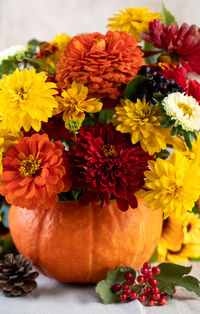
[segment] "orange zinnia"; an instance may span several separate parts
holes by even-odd
[[[111,99],[117,99],[121,94],[125,86],[133,77],[137,75],[139,69],[144,63],[142,57],[143,53],[137,46],[137,42],[135,38],[124,31],[125,32],[115,31],[108,31],[105,36],[99,33],[83,34],[75,37],[71,39],[63,53],[61,60],[57,65],[57,84],[59,88],[69,88],[74,80],[79,83],[83,83],[88,87],[90,95],[100,98],[108,96]]]
[[[46,209],[53,207],[58,200],[57,194],[65,190],[66,192],[70,187],[70,183],[66,176],[65,177],[66,171],[63,162],[63,157],[64,145],[58,141],[54,143],[50,141],[47,135],[34,134],[30,137],[26,137],[19,139],[19,141],[16,145],[10,146],[3,161],[3,172],[2,177],[3,181],[0,186],[0,193],[5,196],[8,203],[21,207],[29,209],[33,209],[37,208]]]

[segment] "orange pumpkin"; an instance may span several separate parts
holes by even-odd
[[[20,253],[30,260],[40,269],[42,273],[63,282],[77,282],[81,283],[92,282],[97,282],[105,277],[107,271],[114,269],[119,266],[130,266],[137,270],[141,267],[143,263],[149,259],[154,251],[161,234],[162,224],[162,216],[160,210],[153,210],[145,206],[145,201],[138,198],[138,208],[122,212],[117,208],[116,201],[112,200],[110,205],[102,208],[98,204],[81,207],[77,201],[69,202],[60,202],[53,208],[49,210],[28,210],[13,206],[11,206],[9,214],[9,222],[11,235],[16,246]]]

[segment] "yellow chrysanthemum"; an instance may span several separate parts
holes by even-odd
[[[200,220],[197,214],[191,213],[187,213],[182,216],[169,217],[164,221],[162,234],[157,247],[158,256],[157,258],[159,262],[167,261],[174,263],[184,263],[188,262],[188,258],[198,258],[200,255],[200,245],[199,228],[199,224]]]
[[[3,75],[3,79],[0,83],[0,108],[3,127],[18,131],[23,127],[25,131],[29,131],[31,127],[36,131],[39,131],[41,127],[41,121],[47,122],[52,115],[52,110],[58,106],[57,102],[53,96],[57,91],[53,88],[56,88],[56,83],[46,82],[46,76],[45,72],[36,73],[34,69],[29,70],[25,69],[22,71],[17,70],[10,75]]]
[[[184,214],[187,211],[191,211],[200,194],[200,166],[196,163],[191,163],[184,155],[184,154],[178,151],[174,151],[169,160],[164,160],[159,158],[155,161],[149,161],[149,166],[151,170],[144,173],[147,179],[145,183],[145,187],[149,191],[142,191],[141,194],[148,202],[148,205],[156,209],[162,209],[165,219],[169,216],[180,215]]]
[[[13,132],[9,129],[4,129],[2,126],[2,124],[0,124],[0,175],[2,172],[2,161],[4,153],[7,151],[8,147],[15,144],[18,140],[20,136],[20,134],[16,132]]]
[[[59,114],[57,113],[63,112],[63,116],[62,117],[65,122],[66,128],[68,125],[68,120],[70,120],[74,118],[78,119],[82,121],[84,120],[85,116],[84,112],[93,113],[99,112],[102,108],[103,105],[98,99],[94,98],[87,98],[88,94],[88,88],[83,85],[85,84],[73,82],[71,87],[67,90],[62,92],[62,97],[57,97],[58,103],[59,103],[59,107],[55,110],[54,109],[54,114]]]
[[[197,135],[197,142],[194,140],[193,139],[192,145],[192,149],[190,150],[187,146],[185,142],[182,138],[178,137],[179,138],[174,138],[174,142],[172,144],[174,148],[180,151],[192,162],[197,162],[200,166],[200,135]]]
[[[174,125],[177,126],[182,126],[183,130],[190,131],[198,131],[200,128],[200,108],[199,104],[196,100],[196,99],[191,96],[185,95],[184,93],[176,92],[177,93],[172,93],[163,99],[162,104],[163,107],[166,112],[167,115],[171,117],[171,119],[175,121]]]
[[[130,34],[134,36],[139,43],[142,39],[141,38],[141,33],[147,31],[149,26],[149,23],[158,18],[161,19],[160,13],[154,12],[148,12],[150,8],[142,8],[144,7],[134,8],[129,7],[124,10],[126,11],[118,10],[119,14],[114,14],[114,17],[108,19],[111,23],[108,24],[107,27],[110,27],[111,30],[118,30],[125,31]]]
[[[162,128],[160,124],[159,112],[157,108],[151,104],[146,102],[144,97],[143,100],[137,99],[137,103],[134,103],[130,100],[121,100],[121,106],[116,107],[116,117],[114,121],[117,130],[123,133],[130,133],[133,145],[139,141],[144,151],[145,151],[152,155],[156,152],[159,152],[166,147],[166,138],[170,131]]]

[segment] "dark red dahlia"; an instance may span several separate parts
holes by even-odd
[[[155,47],[163,50],[167,50],[171,53],[175,53],[179,57],[182,64],[189,72],[193,72],[200,73],[200,33],[198,27],[194,25],[189,26],[188,24],[184,23],[179,27],[177,23],[174,23],[166,27],[165,25],[161,23],[159,19],[157,19],[149,23],[149,29],[148,33],[142,33],[142,38],[146,41],[151,42]]]
[[[80,201],[84,204],[101,201],[102,205],[109,204],[111,197],[115,197],[119,208],[123,211],[127,210],[129,205],[133,208],[137,208],[137,201],[134,193],[144,185],[144,172],[148,167],[147,163],[150,157],[147,153],[143,151],[140,145],[132,145],[130,137],[115,130],[113,124],[105,125],[98,123],[93,127],[82,127],[78,136],[78,143],[71,146],[68,155],[71,171],[71,177],[73,184],[72,189],[82,189],[88,191],[81,197]]]
[[[200,83],[198,81],[189,79],[188,84],[187,90],[187,94],[190,96],[193,96],[199,103],[200,105]]]

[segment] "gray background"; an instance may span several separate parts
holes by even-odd
[[[167,8],[175,14],[178,22],[182,22],[186,21],[190,24],[200,24],[200,0],[134,0],[49,0],[0,0],[0,50],[16,44],[25,44],[29,39],[36,38],[43,40],[50,40],[54,38],[56,34],[64,32],[73,35],[78,33],[99,31],[104,33],[106,30],[107,18],[112,16],[113,13],[117,13],[117,10],[128,6],[135,7],[143,6],[150,7],[152,11],[156,10],[160,11],[162,2],[164,2]]]

